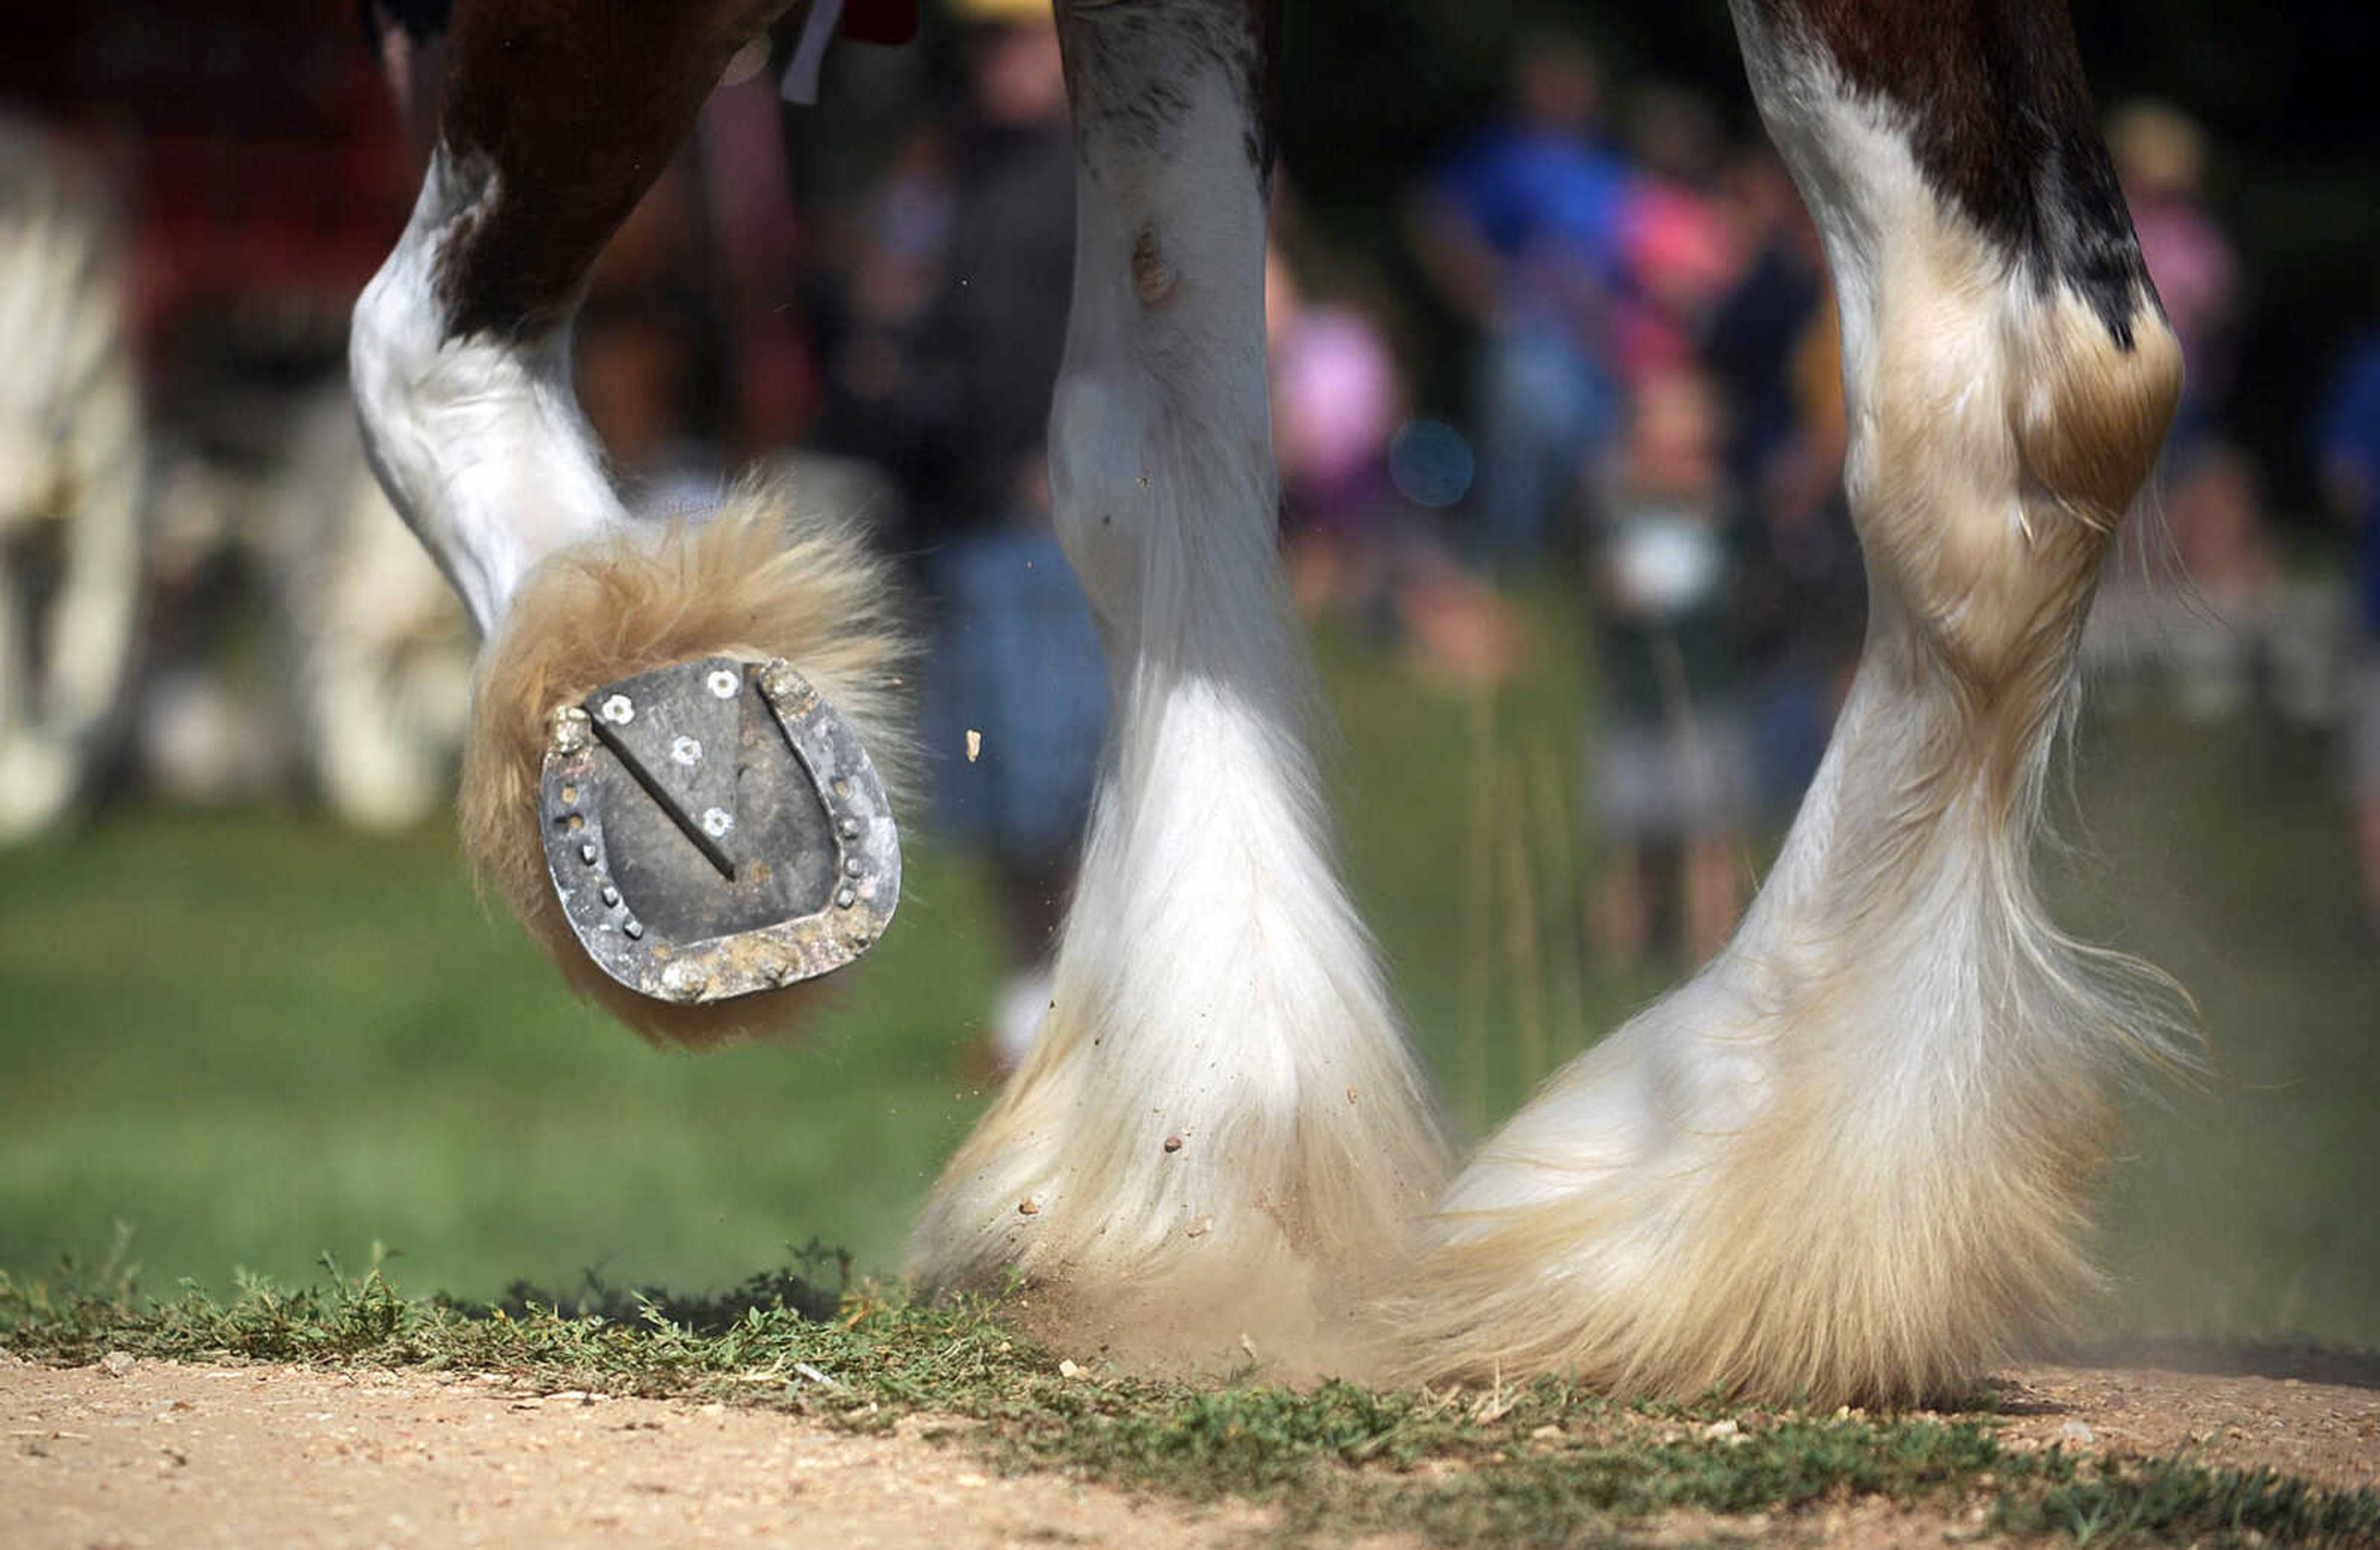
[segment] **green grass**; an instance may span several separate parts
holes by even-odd
[[[2176,974],[2197,999],[2213,1070],[2200,1084],[2147,1087],[2127,1108],[2131,1144],[2109,1171],[2105,1257],[2119,1281],[2109,1327],[2192,1337],[2313,1339],[2380,1349],[2380,1216],[2368,1202],[2380,1165],[2380,932],[2362,905],[2339,783],[2322,748],[2260,741],[2240,727],[2204,731],[2155,720],[2109,721],[2086,731],[2080,755],[2082,817],[2066,827],[2095,854],[2059,868],[2062,917],[2088,937],[2125,947]]]
[[[903,918],[835,1013],[805,1043],[693,1057],[655,1053],[567,1000],[518,932],[476,902],[445,830],[368,841],[292,815],[125,809],[72,840],[0,860],[0,1344],[44,1360],[91,1361],[105,1351],[501,1371],[546,1388],[732,1398],[870,1428],[919,1411],[962,1421],[950,1438],[997,1461],[1199,1500],[1229,1494],[1273,1506],[1284,1537],[1411,1530],[1432,1544],[1611,1544],[1672,1509],[1779,1515],[1872,1498],[2082,1543],[2368,1543],[2380,1538],[2380,1498],[2263,1475],[2004,1446],[1988,1413],[1879,1418],[1619,1404],[1551,1383],[1466,1394],[1158,1381],[1094,1369],[1075,1378],[986,1306],[916,1307],[887,1280],[931,1174],[982,1104],[965,1060],[999,975],[990,891],[974,867],[925,843],[911,847]],[[2199,998],[2217,1069],[2199,1085],[2145,1087],[2128,1103],[2132,1143],[2109,1174],[2104,1251],[2116,1289],[2086,1319],[2096,1333],[2380,1346],[2380,959],[2358,905],[2343,815],[2315,749],[2147,718],[2093,722],[2075,760],[2081,851],[2052,869],[2064,918],[2175,970]],[[1345,738],[1331,762],[1352,879],[1458,1123],[1475,1135],[1508,1112],[1538,1078],[1664,987],[1677,965],[1612,971],[1581,953],[1580,899],[1594,856],[1574,797],[1584,670],[1560,599],[1532,604],[1545,666],[1489,706],[1448,697],[1336,633],[1317,643]],[[849,1249],[708,1299],[637,1298],[624,1285],[723,1286],[811,1234]],[[370,1272],[321,1278],[324,1250]]]
[[[571,1002],[519,933],[475,900],[445,829],[373,841],[285,813],[194,814],[120,807],[72,840],[0,858],[0,1269],[103,1257],[123,1222],[150,1287],[190,1277],[219,1290],[234,1265],[292,1282],[326,1249],[358,1264],[383,1242],[407,1285],[486,1300],[516,1277],[565,1285],[590,1265],[616,1283],[720,1286],[812,1234],[849,1249],[861,1272],[889,1274],[931,1174],[982,1104],[965,1060],[999,975],[990,891],[975,868],[925,843],[912,846],[902,920],[852,985],[849,1004],[804,1043],[692,1057],[655,1053]],[[2098,1332],[2380,1346],[2380,1213],[2368,1208],[2380,1138],[2380,958],[2358,904],[2344,816],[2327,772],[2307,749],[2143,718],[2093,725],[2076,761],[2083,859],[2058,866],[2063,916],[2176,971],[2200,999],[2220,1070],[2198,1088],[2148,1088],[2129,1104],[2132,1144],[2109,1174],[2105,1254],[2117,1288],[2088,1317]],[[1540,668],[1489,707],[1448,697],[1340,633],[1318,642],[1344,741],[1331,763],[1354,885],[1459,1125],[1475,1136],[1512,1109],[1536,1080],[1664,987],[1675,964],[1613,972],[1582,958],[1578,901],[1594,853],[1573,801],[1585,663],[1566,602],[1533,600]]]
[[[2021,1534],[2061,1534],[2082,1544],[2351,1544],[2380,1540],[2380,1492],[2319,1490],[2281,1476],[2205,1469],[2184,1458],[2140,1460],[2003,1446],[1988,1413],[1882,1417],[1617,1403],[1551,1381],[1484,1391],[1377,1390],[1335,1381],[1298,1389],[1242,1377],[1193,1385],[1062,1365],[978,1302],[924,1307],[865,1285],[831,1307],[816,1260],[725,1298],[689,1302],[592,1290],[563,1310],[521,1295],[497,1310],[402,1299],[377,1269],[287,1291],[251,1277],[225,1301],[194,1290],[158,1302],[86,1276],[65,1289],[0,1276],[0,1346],[44,1360],[85,1363],[115,1351],[170,1359],[241,1359],[504,1373],[542,1389],[726,1399],[872,1430],[916,1413],[972,1423],[929,1433],[1012,1470],[1042,1470],[1199,1502],[1231,1496],[1275,1508],[1276,1536],[1292,1542],[1402,1530],[1438,1546],[1612,1544],[1663,1513],[1694,1508],[1741,1520],[1876,1499]]]
[[[326,1248],[359,1261],[376,1238],[398,1250],[418,1283],[483,1296],[516,1275],[555,1281],[593,1265],[627,1278],[713,1284],[782,1255],[793,1221],[810,1223],[879,1268],[895,1263],[907,1215],[979,1102],[956,1059],[992,986],[989,919],[974,877],[926,854],[913,858],[904,921],[852,989],[864,1011],[834,1017],[801,1047],[743,1048],[700,1058],[652,1051],[562,994],[515,927],[481,907],[443,829],[403,840],[365,840],[290,817],[115,813],[74,843],[0,865],[0,1266],[24,1267],[105,1248],[117,1220],[134,1225],[139,1256],[158,1275],[217,1277],[234,1264],[288,1278]]]

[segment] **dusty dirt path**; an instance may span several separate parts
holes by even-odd
[[[0,1360],[0,1545],[11,1550],[239,1546],[344,1547],[779,1544],[844,1547],[1062,1544],[1169,1547],[1209,1544],[1258,1521],[1246,1510],[1196,1517],[1139,1508],[1121,1493],[1077,1487],[1050,1475],[997,1479],[965,1450],[924,1441],[915,1422],[891,1436],[857,1436],[761,1409],[567,1394],[535,1396],[501,1382],[413,1373],[201,1366],[139,1361],[116,1374],[103,1367],[55,1369]]]
[[[965,1448],[927,1441],[914,1420],[890,1436],[852,1436],[783,1413],[698,1403],[529,1394],[492,1379],[421,1374],[187,1365],[117,1358],[111,1365],[62,1370],[0,1358],[0,1544],[17,1550],[275,1545],[332,1547],[771,1544],[961,1547],[1067,1544],[1170,1549],[1240,1543],[1262,1533],[1267,1516],[1241,1506],[1200,1512],[1042,1474],[1001,1479]],[[2029,1442],[2065,1441],[2153,1455],[2192,1447],[2211,1464],[2271,1465],[2338,1485],[2380,1483],[2380,1388],[2253,1377],[2206,1377],[2155,1370],[2034,1367],[2012,1376],[2008,1433]],[[1725,1522],[1693,1514],[1651,1529],[1656,1538],[1757,1537],[1770,1543],[1937,1546],[1965,1526],[1904,1508],[1873,1505],[1776,1521]]]
[[[2332,1487],[2380,1487],[2380,1386],[2245,1375],[2209,1375],[2143,1367],[2043,1366],[2022,1369],[2000,1402],[2008,1419],[2001,1435],[2047,1445],[2064,1439],[2121,1455],[2155,1458],[2187,1452],[2210,1468],[2270,1468]],[[2087,1439],[2072,1432],[2078,1425],[2091,1433]]]

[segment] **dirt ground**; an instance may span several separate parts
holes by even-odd
[[[965,1448],[927,1439],[932,1422],[906,1420],[892,1436],[854,1436],[778,1412],[709,1404],[523,1392],[491,1377],[161,1363],[119,1356],[100,1366],[62,1370],[0,1357],[0,1544],[17,1550],[268,1544],[308,1547],[779,1544],[970,1547],[1049,1544],[1181,1548],[1243,1542],[1261,1534],[1267,1515],[1244,1506],[1199,1511],[1042,1475],[1000,1478]],[[2154,1455],[2193,1447],[2210,1464],[2270,1465],[2337,1485],[2380,1483],[2380,1387],[2361,1373],[2345,1381],[2188,1374],[2155,1368],[2036,1366],[2011,1375],[2002,1398],[2011,1436]],[[1656,1542],[1722,1537],[1865,1547],[1973,1542],[1973,1526],[1881,1504],[1769,1521],[1687,1515],[1647,1528]]]

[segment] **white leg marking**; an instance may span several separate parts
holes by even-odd
[[[460,591],[483,636],[492,633],[524,575],[547,553],[625,525],[625,516],[602,470],[600,452],[572,392],[568,330],[521,343],[487,337],[448,338],[435,281],[440,250],[455,227],[499,195],[492,176],[481,167],[455,164],[443,146],[433,157],[407,228],[359,301],[350,339],[350,369],[369,456],[395,505]]]
[[[1199,1354],[1245,1332],[1301,1336],[1382,1263],[1426,1205],[1445,1167],[1423,1075],[1402,1041],[1366,937],[1333,872],[1317,773],[1301,734],[1312,691],[1279,575],[1263,358],[1261,271],[1265,217],[1237,83],[1214,67],[1180,83],[1189,103],[1166,149],[1136,149],[1092,126],[1081,168],[1075,304],[1051,437],[1059,529],[1107,633],[1116,682],[1117,724],[1056,966],[1056,1002],[1029,1060],[944,1174],[914,1241],[917,1268],[931,1282],[985,1281],[1013,1265],[1044,1283],[1076,1319],[1107,1320],[1128,1344]]]

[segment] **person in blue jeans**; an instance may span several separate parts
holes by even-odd
[[[1610,299],[1622,273],[1624,218],[1633,174],[1596,134],[1601,88],[1595,59],[1579,42],[1557,34],[1527,39],[1514,59],[1512,115],[1444,163],[1415,203],[1409,220],[1415,251],[1448,304],[1481,333],[1476,404],[1480,440],[1477,483],[1463,546],[1473,560],[1501,569],[1527,563],[1546,549],[1556,517],[1621,423],[1621,405],[1609,344]]]
[[[922,139],[879,200],[874,252],[862,265],[844,340],[830,355],[831,438],[843,449],[879,463],[903,480],[904,521],[896,541],[911,557],[933,621],[920,708],[937,833],[989,858],[999,891],[1008,977],[986,1020],[985,1063],[1005,1071],[1022,1060],[1050,999],[1047,956],[1071,887],[1108,722],[1108,670],[1092,614],[1053,532],[1044,437],[1066,331],[1074,237],[1075,156],[1059,45],[1047,0],[956,0],[971,87],[967,107],[941,132]]]

